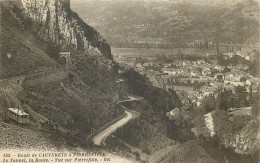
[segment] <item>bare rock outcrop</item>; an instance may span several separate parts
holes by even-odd
[[[105,57],[112,60],[111,50],[109,45],[106,41],[96,30],[85,23],[83,21],[76,13],[71,10],[69,0],[22,0],[14,2],[10,1],[5,1],[5,5],[11,6],[10,7],[12,15],[17,19],[17,22],[20,22],[21,26],[24,27],[28,26],[34,31],[39,38],[54,45],[59,48],[60,51],[67,51],[82,52],[88,49],[94,49],[105,56]]]

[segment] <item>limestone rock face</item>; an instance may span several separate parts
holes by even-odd
[[[243,128],[240,132],[229,138],[225,139],[225,146],[228,147],[234,148],[235,152],[239,153],[240,154],[247,154],[251,155],[256,151],[259,149],[260,132],[257,124],[256,123],[258,122],[250,122],[248,125]]]
[[[109,59],[112,59],[111,51],[110,47],[104,38],[93,28],[89,26],[80,19],[78,15],[71,10],[69,0],[21,0],[21,4],[19,7],[25,16],[30,19],[33,23],[33,29],[39,37],[45,41],[49,41],[53,43],[59,47],[61,51],[73,51],[82,52],[85,50],[93,48],[98,49],[99,52]]]

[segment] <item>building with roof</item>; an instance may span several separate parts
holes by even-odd
[[[162,68],[162,72],[168,74],[168,75],[172,75],[173,77],[173,75],[177,74],[177,70],[173,68]]]

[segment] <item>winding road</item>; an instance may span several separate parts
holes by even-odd
[[[126,114],[127,115],[115,123],[110,126],[106,128],[95,136],[93,139],[94,144],[98,145],[102,145],[103,144],[105,139],[119,128],[126,124],[129,121],[135,117],[132,112],[125,111]]]
[[[124,117],[115,123],[109,126],[100,132],[96,135],[94,136],[93,140],[94,144],[99,145],[103,145],[106,138],[109,136],[119,128],[123,126],[128,123],[131,119],[133,119],[137,117],[137,113],[133,111],[128,110],[130,109],[125,108],[125,117]],[[143,99],[141,98],[136,98],[131,96],[130,95],[128,100],[124,100],[117,103],[120,103],[128,101],[133,101]]]
[[[136,101],[144,99],[142,97],[138,97],[128,96],[129,99],[117,102],[119,103],[117,104],[130,101]]]

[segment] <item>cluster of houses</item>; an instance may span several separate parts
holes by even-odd
[[[229,72],[227,73],[219,73],[214,76],[214,80],[209,80],[209,84],[207,85],[202,86],[199,91],[197,91],[195,95],[197,98],[197,99],[193,101],[196,102],[198,107],[200,105],[202,100],[206,97],[210,95],[216,97],[217,93],[219,88],[223,88],[226,90],[228,90],[235,91],[235,87],[240,86],[245,87],[247,93],[248,92],[249,93],[251,91],[255,93],[259,83],[259,79],[251,76],[247,74],[243,73],[235,73]],[[221,80],[218,79],[221,78]]]
[[[193,85],[196,80],[199,83],[204,83],[200,89],[195,89],[188,94],[192,94],[191,100],[199,106],[204,98],[210,95],[216,96],[218,88],[225,88],[225,90],[230,90],[234,91],[237,86],[244,86],[247,92],[253,91],[254,92],[258,86],[259,82],[258,78],[252,76],[248,73],[249,67],[248,65],[241,63],[235,65],[221,66],[214,62],[209,62],[205,60],[189,61],[191,60],[177,60],[170,63],[162,63],[158,61],[154,61],[150,58],[146,58],[141,61],[137,61],[143,58],[137,57],[129,57],[125,63],[132,67],[137,71],[142,74],[147,76],[153,84],[154,86],[166,89],[170,88],[174,88],[176,84],[175,82],[168,82],[174,79],[178,79],[178,83],[188,86]],[[244,53],[240,51],[236,52],[228,52],[224,53],[224,57],[230,58],[237,55],[251,62],[255,55],[254,53]],[[203,41],[199,40],[199,41],[193,43],[200,43]],[[206,43],[210,45],[212,43]]]
[[[160,72],[165,75],[161,75],[161,79],[166,78],[165,81],[167,80],[167,77],[174,77],[172,76],[184,77],[179,80],[186,83],[189,80],[191,84],[195,81],[207,83],[194,93],[193,97],[197,97],[191,100],[199,106],[202,100],[207,96],[211,95],[216,96],[217,90],[221,87],[226,89],[224,90],[230,90],[234,91],[236,86],[241,86],[245,87],[247,92],[250,92],[250,87],[252,86],[255,92],[259,83],[259,79],[250,75],[250,74],[245,72],[248,68],[247,66],[243,65],[232,66],[228,67],[230,71],[226,72],[223,72],[225,68],[224,66],[210,64],[199,60],[196,62],[185,61],[178,65],[182,65],[181,67],[175,68],[163,67]],[[167,88],[172,86],[163,86]],[[158,76],[158,71],[157,74]]]
[[[239,51],[235,52],[227,52],[223,54],[225,59],[231,58],[237,55],[238,56],[239,56],[245,59],[245,60],[252,61],[256,58],[256,53],[255,52],[251,53],[247,52],[249,53],[247,53]]]

